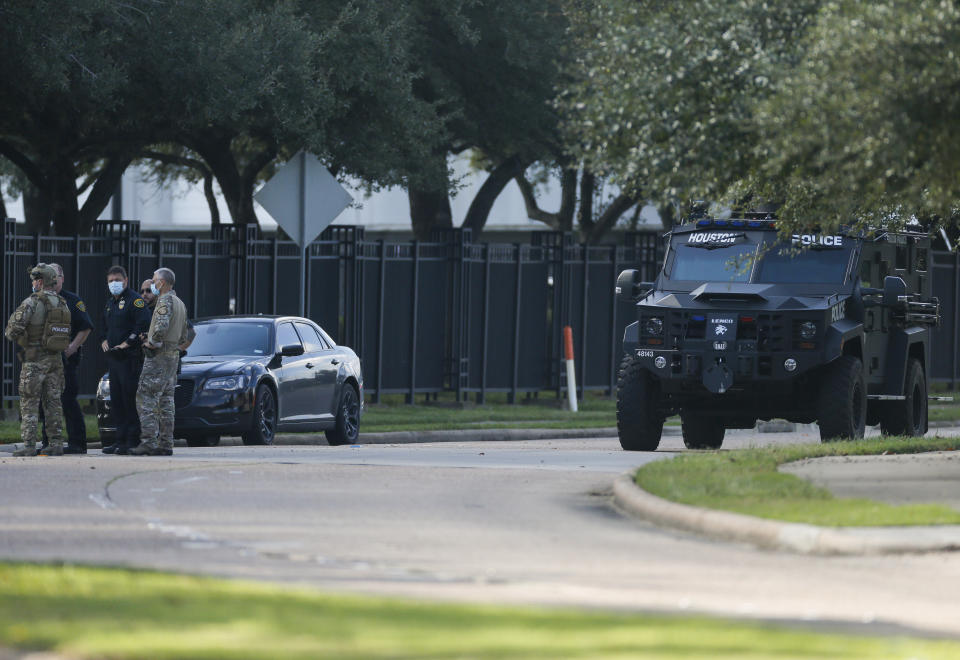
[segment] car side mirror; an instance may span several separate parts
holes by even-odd
[[[654,283],[641,281],[639,271],[635,270],[624,270],[618,277],[615,290],[617,297],[621,300],[627,302],[634,302],[638,301],[647,295],[654,287]]]
[[[883,295],[883,306],[894,307],[900,305],[900,297],[907,295],[907,286],[904,280],[897,276],[886,276],[884,280]]]
[[[304,354],[304,347],[300,344],[296,344],[294,345],[286,345],[282,346],[280,350],[280,354],[285,357],[294,357],[299,356]]]

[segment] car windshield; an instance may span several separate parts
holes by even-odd
[[[256,322],[213,322],[195,324],[196,336],[187,352],[188,356],[265,355],[270,353],[272,323]]]
[[[851,252],[841,244],[837,246],[825,246],[821,244],[815,244],[803,250],[783,243],[777,243],[762,250],[758,260],[754,282],[761,283],[779,283],[840,284],[844,282]]]
[[[713,243],[703,243],[697,244],[683,243],[676,246],[675,257],[668,277],[672,280],[705,282],[716,281],[748,282],[752,266],[752,258],[756,251],[756,245],[747,243],[721,246]]]

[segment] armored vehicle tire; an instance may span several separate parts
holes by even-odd
[[[922,365],[919,360],[912,358],[908,360],[904,392],[906,399],[902,401],[884,401],[880,417],[881,432],[885,435],[923,436],[927,430],[927,423],[928,409],[926,380]]]
[[[659,388],[650,376],[634,358],[628,355],[622,361],[619,374],[617,394],[617,424],[619,440],[623,449],[629,451],[655,451],[661,439],[664,419],[657,413],[656,404]]]
[[[725,427],[718,418],[699,414],[695,411],[681,411],[682,432],[684,445],[689,449],[717,449],[721,447],[725,433]]]
[[[862,364],[858,357],[843,355],[827,367],[821,382],[817,408],[821,440],[825,442],[847,438],[856,439],[864,436],[867,403]]]

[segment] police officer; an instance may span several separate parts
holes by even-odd
[[[154,295],[152,291],[153,283],[153,279],[148,279],[143,281],[140,288],[140,293],[152,313],[156,307],[158,296]],[[179,346],[181,358],[185,355],[186,351],[196,336],[196,332],[191,322],[187,319],[187,336],[186,341]]]
[[[116,265],[109,268],[107,274],[107,285],[111,295],[105,306],[101,334],[101,348],[107,356],[111,396],[111,411],[117,428],[115,444],[102,448],[104,454],[128,454],[130,448],[137,444],[140,432],[140,425],[136,412],[136,399],[138,352],[140,344],[140,335],[147,331],[150,321],[150,314],[143,299],[127,286],[128,280],[126,271],[122,266]]]
[[[158,297],[146,339],[143,344],[145,359],[137,393],[137,408],[142,427],[140,444],[129,452],[135,455],[172,455],[175,413],[174,392],[179,361],[180,346],[187,341],[187,323],[185,306],[173,291],[175,276],[172,270],[160,267],[154,274],[152,282],[152,292]],[[156,442],[159,428],[159,444]]]
[[[87,454],[86,427],[83,414],[77,399],[79,384],[79,369],[82,356],[82,346],[93,329],[92,321],[81,298],[75,293],[63,290],[64,275],[62,267],[56,263],[49,264],[57,273],[55,290],[66,302],[69,307],[71,319],[71,328],[70,343],[62,354],[64,370],[64,388],[61,400],[67,433],[67,445],[64,449],[64,454]],[[43,426],[42,435],[44,448],[48,445],[44,409],[40,408],[40,416]]]
[[[62,414],[60,398],[64,388],[63,364],[60,354],[69,343],[70,327],[70,314],[65,300],[56,293],[56,271],[42,262],[29,271],[32,282],[32,293],[14,312],[8,322],[5,334],[7,338],[18,343],[22,350],[22,366],[19,385],[21,412],[21,437],[24,447],[14,452],[14,456],[36,456],[38,452],[36,447],[39,406],[42,402],[50,417],[51,437],[49,447],[39,453],[52,456],[62,455]]]

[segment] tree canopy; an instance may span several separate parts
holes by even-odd
[[[822,1],[771,3],[762,0],[645,2],[603,0],[581,15],[575,27],[583,45],[573,73],[574,81],[561,92],[558,103],[565,115],[565,134],[570,152],[624,187],[654,199],[708,199],[731,204],[767,201],[782,204],[779,215],[792,225],[895,224],[916,216],[944,219],[954,216],[960,191],[955,173],[956,111],[959,100],[960,9],[938,0]]]

